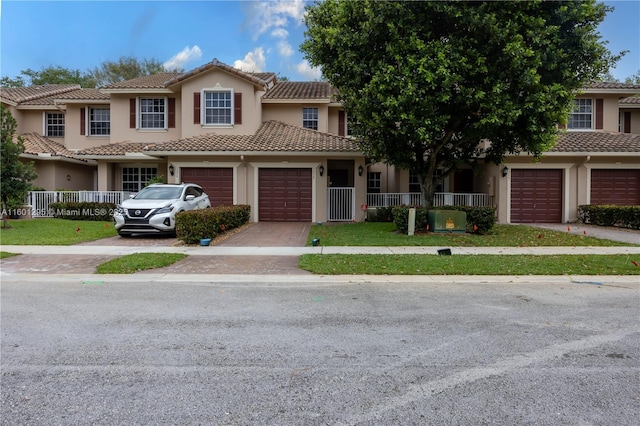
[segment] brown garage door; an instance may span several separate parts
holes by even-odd
[[[640,205],[640,170],[616,170],[594,169],[591,172],[591,181],[590,204],[595,205],[602,205],[606,204],[613,205]]]
[[[562,219],[562,170],[551,170],[513,169],[511,173],[511,215],[510,222],[515,223],[560,223]]]
[[[233,205],[233,168],[181,168],[181,180],[186,183],[195,183],[201,186],[209,197],[212,207],[223,205]]]
[[[261,168],[259,172],[259,221],[287,221],[310,222],[312,218],[312,176],[310,168],[300,169],[278,168],[273,169]]]

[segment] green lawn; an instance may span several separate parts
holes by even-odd
[[[19,255],[17,253],[13,253],[2,251],[0,251],[0,259],[11,257]]]
[[[522,225],[504,225],[496,224],[489,235],[463,234],[444,234],[432,233],[409,236],[395,232],[395,227],[394,223],[369,222],[330,225],[312,225],[308,236],[307,245],[312,245],[312,239],[319,239],[322,246],[436,246],[459,247],[528,247],[551,246],[634,246],[632,244],[561,232]]]
[[[326,254],[322,255],[309,254],[301,256],[299,263],[300,268],[316,274],[335,275],[348,274],[394,275],[640,275],[640,269],[631,261],[640,262],[640,256],[616,255],[488,255],[455,255],[449,256],[427,255],[342,255]]]
[[[43,218],[39,219],[10,220],[9,223],[10,228],[4,229],[0,228],[0,244],[5,245],[71,245],[83,242],[96,240],[117,235],[117,233],[111,222],[81,221],[61,219]]]
[[[160,268],[168,266],[187,257],[187,255],[179,253],[137,253],[119,257],[111,260],[100,265],[96,268],[96,273],[101,274],[130,274],[144,270]]]

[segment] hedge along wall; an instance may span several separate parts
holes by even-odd
[[[491,207],[457,206],[443,206],[436,208],[432,208],[432,210],[449,210],[464,211],[467,216],[466,231],[471,233],[484,234],[489,233],[495,224],[496,218],[496,213],[495,208]],[[428,223],[428,210],[420,206],[410,207],[412,206],[400,206],[392,208],[392,213],[393,221],[400,232],[404,233],[408,233],[408,213],[410,208],[416,208],[416,230],[425,230]],[[387,217],[388,213],[384,211],[382,217]]]
[[[176,215],[176,232],[177,238],[187,244],[198,244],[202,238],[208,238],[212,239],[228,230],[239,227],[247,223],[250,218],[250,205],[235,205],[233,206],[222,206],[211,208],[181,212]]]
[[[595,205],[582,205],[578,207],[578,214],[580,221],[586,224],[591,224],[601,226],[612,226],[635,229],[640,229],[640,206]]]

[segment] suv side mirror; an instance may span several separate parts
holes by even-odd
[[[195,196],[193,195],[187,195],[186,197],[186,201],[191,201],[195,199]]]

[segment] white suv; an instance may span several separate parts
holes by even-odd
[[[198,184],[182,184],[153,184],[146,187],[118,206],[114,214],[115,227],[120,236],[126,237],[136,234],[156,234],[163,233],[175,235],[175,214],[184,211],[207,208],[211,206],[208,196]]]

